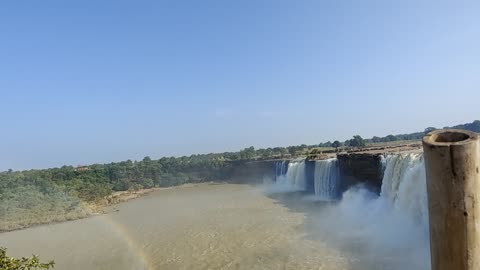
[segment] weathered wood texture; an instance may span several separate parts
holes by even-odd
[[[480,207],[479,202],[480,194],[479,153],[480,149],[478,135],[473,132],[452,129],[434,131],[423,137],[423,143],[427,181],[430,233],[430,245],[432,270],[480,270],[480,223]]]

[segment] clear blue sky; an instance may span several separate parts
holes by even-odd
[[[480,119],[480,1],[264,1],[260,0],[230,1],[51,1],[19,0],[0,2],[0,170],[36,168],[138,159],[148,155],[152,157],[237,150],[249,146],[262,147],[312,144],[335,139],[345,140],[355,134],[367,137],[418,131],[428,126],[441,127]]]

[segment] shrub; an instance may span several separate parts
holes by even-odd
[[[40,262],[39,257],[35,255],[28,257],[23,257],[19,259],[10,257],[7,256],[6,252],[6,248],[0,247],[0,269],[5,270],[28,270],[45,269],[49,269],[54,268],[54,261],[52,261],[45,263]]]

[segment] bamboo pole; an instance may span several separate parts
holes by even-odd
[[[480,270],[480,212],[480,176],[479,172],[480,162],[480,148],[478,134],[468,131],[451,129],[432,131],[423,138],[423,144],[427,182],[429,217],[431,261],[432,270]]]

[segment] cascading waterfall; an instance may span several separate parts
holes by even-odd
[[[288,169],[286,175],[287,180],[289,185],[299,190],[305,190],[306,186],[305,171],[305,161],[303,160],[299,160],[301,161],[297,161],[290,163],[289,164]]]
[[[428,228],[428,212],[426,186],[426,179],[422,153],[409,153],[407,154],[399,154],[389,155],[381,160],[384,173],[380,196],[377,203],[383,207],[387,207],[400,214],[407,216],[417,224],[422,224]],[[340,174],[337,159],[331,159],[315,161],[314,182],[314,191],[316,196],[322,200],[334,200],[339,198]],[[305,190],[307,185],[305,159],[297,159],[289,162],[285,161],[277,162],[275,167],[276,181],[276,185],[286,190]]]
[[[426,185],[426,180],[423,159],[423,154],[416,153],[388,155],[382,162],[385,169],[380,196],[361,186],[354,186],[342,194],[342,199],[322,214],[319,229],[326,232],[325,237],[333,243],[354,243],[359,240],[363,250],[380,258],[384,258],[392,270],[410,269],[415,270],[423,270],[430,269],[429,250],[428,215]],[[390,260],[392,258],[398,258],[399,254],[407,259]],[[375,269],[371,266],[359,269]]]
[[[375,254],[380,258],[384,258],[385,265],[392,266],[387,269],[398,270],[404,269],[421,270],[430,269],[426,180],[423,157],[421,153],[390,154],[380,160],[384,175],[380,195],[374,193],[360,185],[354,186],[342,194],[341,199],[335,203],[323,205],[318,209],[317,216],[312,215],[312,222],[317,228],[319,235],[329,243],[357,252],[359,245],[365,254]],[[313,174],[315,197],[324,200],[338,199],[340,190],[341,175],[337,159],[329,159],[321,161],[316,161]],[[277,190],[298,190],[299,182],[305,184],[305,161],[296,160],[289,163],[287,172],[277,178]],[[373,269],[368,257],[361,269]],[[287,184],[290,188],[286,189],[282,186]]]
[[[410,217],[416,223],[428,226],[428,206],[426,186],[426,178],[424,165],[423,154],[419,153],[411,153],[407,154],[400,154],[387,156],[385,160],[385,170],[381,190],[380,199],[385,200],[394,210]]]
[[[320,160],[315,162],[314,185],[315,195],[321,199],[330,201],[338,198],[339,176],[339,170],[337,162],[337,159],[333,158],[334,159]]]
[[[287,162],[288,161],[284,160],[275,163],[275,179],[276,179],[281,176],[286,174],[287,168]]]
[[[276,168],[277,173],[280,172],[276,177],[276,181],[277,185],[284,187],[290,190],[306,190],[305,167],[305,159],[298,159],[292,161],[288,163],[288,166],[285,166],[283,162],[281,163],[277,163]]]

